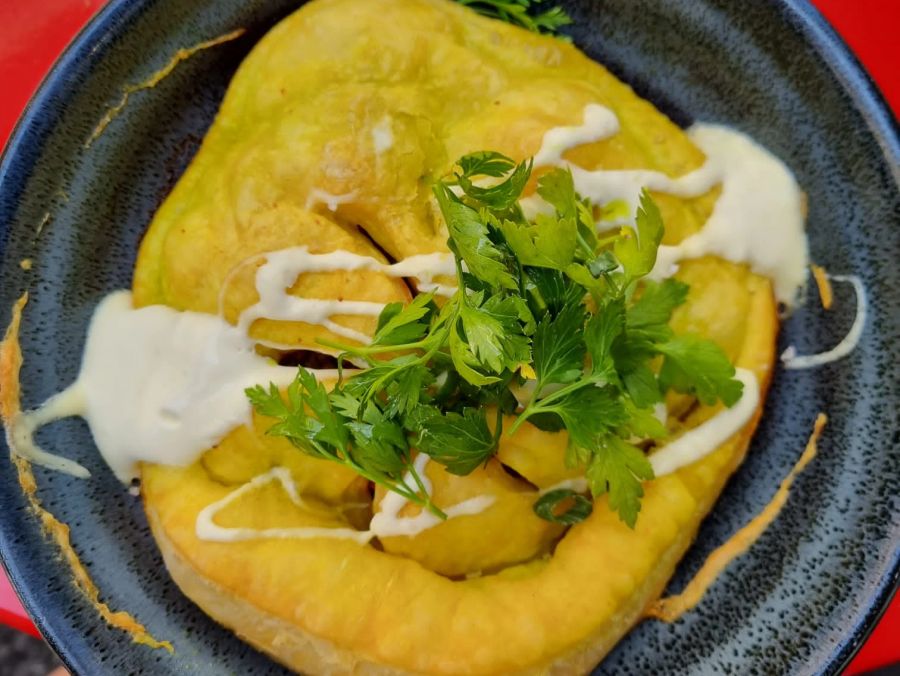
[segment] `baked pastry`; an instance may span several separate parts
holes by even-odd
[[[581,476],[564,462],[568,433],[523,425],[501,440],[496,456],[462,478],[431,462],[423,471],[435,504],[446,507],[487,495],[490,505],[415,534],[364,535],[370,518],[385,510],[385,492],[349,468],[305,455],[285,438],[265,434],[272,421],[257,413],[249,426],[236,428],[189,467],[142,462],[140,471],[145,509],[169,571],[180,588],[209,615],[293,670],[311,673],[576,673],[593,668],[661,592],[724,484],[743,458],[759,416],[773,367],[778,318],[772,284],[751,260],[734,262],[713,246],[708,255],[685,253],[675,278],[690,283],[690,294],[671,319],[672,329],[708,337],[755,385],[740,425],[713,451],[645,484],[641,511],[633,529],[599,496],[589,517],[572,526],[541,519],[531,507],[539,496]],[[256,46],[239,70],[196,158],[158,212],[141,246],[133,287],[135,306],[165,304],[184,311],[217,313],[234,325],[261,299],[256,277],[269,252],[294,248],[321,255],[344,250],[380,262],[364,268],[306,272],[288,282],[289,295],[326,301],[409,302],[409,286],[385,270],[390,261],[447,251],[448,230],[430,189],[461,156],[490,148],[517,161],[536,156],[534,173],[563,162],[582,171],[642,170],[676,180],[705,168],[707,157],[685,132],[571,44],[490,20],[446,0],[313,0],[278,25]],[[376,332],[376,316],[335,314],[325,323],[256,315],[245,326],[266,353],[280,359]],[[707,189],[677,190],[650,176],[650,187],[665,224],[664,246],[675,246],[703,230],[723,189],[713,175]],[[665,417],[673,440],[715,417],[724,407],[671,391]],[[320,537],[308,529],[336,529],[348,537]],[[424,509],[407,503],[402,514],[413,519]],[[418,284],[442,282],[443,267]],[[595,182],[597,204],[608,184]]]

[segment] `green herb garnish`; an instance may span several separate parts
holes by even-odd
[[[557,489],[548,492],[540,497],[534,504],[534,512],[543,519],[555,523],[566,525],[571,525],[581,522],[591,514],[593,507],[591,501],[584,496],[571,489]],[[564,508],[561,512],[560,505]]]
[[[456,0],[461,4],[468,6],[480,14],[518,25],[536,33],[556,33],[560,27],[571,24],[572,20],[562,7],[557,6],[547,9],[543,9],[539,6],[543,5],[544,0]]]
[[[685,301],[688,286],[675,280],[656,282],[642,279],[652,270],[663,234],[662,216],[648,193],[644,192],[632,227],[602,238],[596,235],[593,205],[577,196],[569,170],[554,169],[537,180],[537,191],[555,212],[527,220],[518,202],[531,175],[532,161],[518,163],[497,152],[482,152],[461,157],[452,175],[434,185],[434,194],[447,225],[449,246],[457,261],[457,292],[439,307],[430,293],[417,296],[409,305],[389,304],[382,313],[371,345],[358,347],[321,342],[342,351],[339,361],[367,365],[363,371],[341,379],[330,393],[302,366],[284,398],[274,386],[249,388],[247,393],[258,413],[278,419],[268,433],[285,437],[306,453],[342,464],[439,515],[412,463],[412,448],[424,453],[452,473],[465,475],[492,458],[504,434],[503,414],[518,414],[507,435],[528,421],[544,430],[568,430],[567,464],[583,468],[594,497],[609,493],[609,504],[630,527],[636,523],[644,481],[654,478],[651,466],[638,443],[663,437],[666,430],[651,412],[668,389],[693,394],[706,404],[721,400],[730,406],[741,397],[741,385],[727,356],[713,343],[693,335],[675,336],[668,324],[674,309]],[[566,524],[582,520],[591,512],[571,491],[551,491],[536,502],[537,515]],[[533,395],[523,407],[513,395],[527,381],[530,374]],[[556,510],[562,502],[572,505],[561,516]]]

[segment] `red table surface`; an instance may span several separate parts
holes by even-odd
[[[38,5],[20,0],[1,0],[0,5],[0,22],[3,38],[0,42],[0,82],[3,88],[0,103],[0,146],[5,143],[25,105],[45,74],[68,42],[105,0],[42,0]],[[900,41],[897,37],[897,28],[900,24],[900,0],[813,0],[815,4],[853,49],[881,89],[896,115],[900,108]],[[898,595],[869,639],[847,670],[848,676],[900,660],[900,595]],[[26,632],[38,635],[6,577],[0,573],[0,622]]]

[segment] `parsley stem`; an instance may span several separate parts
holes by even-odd
[[[454,254],[454,260],[458,282],[458,288],[456,294],[464,305],[469,305],[468,297],[465,291],[466,288],[463,274],[461,258]]]
[[[554,392],[539,400],[536,399],[531,401],[517,418],[507,432],[508,437],[513,435],[517,430],[528,418],[537,413],[546,411],[552,409],[548,405],[553,402],[566,396],[572,392],[583,388],[587,386],[596,384],[592,377],[584,377]],[[539,392],[541,388],[540,383],[535,391]]]
[[[621,296],[621,290],[612,277],[608,272],[604,272],[603,276],[610,288],[613,289],[614,295],[617,298]]]
[[[397,351],[421,349],[428,343],[430,336],[425,336],[427,337],[417,342],[393,345],[382,345],[358,347],[345,345],[328,339],[317,338],[316,342],[324,346],[339,350],[345,353],[361,356]]]
[[[410,464],[408,470],[416,483],[424,498],[424,507],[443,520],[448,519],[447,515],[434,504],[426,487],[414,465]]]
[[[500,438],[502,434],[503,428],[503,414],[502,407],[498,404],[496,412],[496,421],[494,434],[493,445],[496,448],[499,443]]]
[[[368,386],[366,393],[363,398],[363,402],[369,400],[382,390],[386,383],[396,378],[397,375],[403,371],[416,366],[427,364],[438,350],[443,346],[449,333],[448,326],[442,326],[439,330],[428,336],[425,342],[433,342],[428,351],[417,358],[395,367],[378,378]]]
[[[584,238],[580,231],[576,228],[576,235],[577,241],[581,249],[588,259],[592,259],[596,254],[595,250]]]
[[[536,407],[545,406],[553,401],[562,398],[572,392],[581,389],[586,386],[595,384],[594,380],[590,377],[583,377],[578,380],[546,396],[535,402],[530,402],[529,407],[534,406]]]
[[[421,495],[409,487],[404,481],[394,482],[389,482],[362,467],[348,456],[338,458],[340,462],[364,478],[377,484],[392,492],[396,493],[409,501],[426,509],[443,520],[447,520],[447,515],[432,502],[429,494],[414,467],[409,466],[409,471],[421,491]],[[336,457],[328,455],[328,459]]]

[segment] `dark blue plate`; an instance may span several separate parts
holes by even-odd
[[[682,124],[698,119],[728,123],[748,132],[790,164],[809,195],[809,231],[813,258],[831,271],[860,274],[868,287],[871,309],[863,343],[848,359],[814,371],[779,372],[747,461],[728,486],[677,574],[671,589],[679,589],[708,553],[762,508],[797,458],[820,409],[831,415],[818,458],[800,478],[782,515],[756,545],[721,576],[700,606],[674,625],[646,622],[622,641],[601,668],[609,673],[764,673],[835,672],[850,658],[887,603],[900,571],[900,266],[900,144],[895,123],[871,82],[825,22],[809,5],[793,0],[659,2],[655,0],[564,1],[575,19],[573,40]],[[292,0],[113,0],[64,54],[32,102],[8,146],[0,171],[0,306],[4,314],[23,289],[32,292],[22,330],[24,404],[33,406],[75,379],[90,311],[106,292],[128,286],[138,243],[153,213],[195,152],[237,65],[264,32],[300,3]],[[170,673],[280,673],[284,671],[208,619],[171,583],[151,537],[140,504],[123,490],[99,458],[84,422],[71,419],[42,430],[38,440],[88,466],[95,476],[86,482],[36,469],[40,495],[49,509],[72,527],[72,541],[111,607],[131,611],[156,637],[173,641],[175,655],[132,644],[124,634],[107,627],[73,585],[66,567],[26,507],[10,464],[0,476],[0,547],[8,572],[41,631],[73,670],[81,674]],[[816,351],[835,343],[853,320],[852,290],[838,286],[837,307],[827,319],[812,301],[785,324],[780,347],[793,343],[802,351]],[[126,110],[90,148],[84,142],[126,84],[139,82],[164,65],[175,51],[237,28],[249,29],[241,39],[195,55],[153,90],[133,95]],[[26,256],[35,262],[29,273],[18,266]]]

